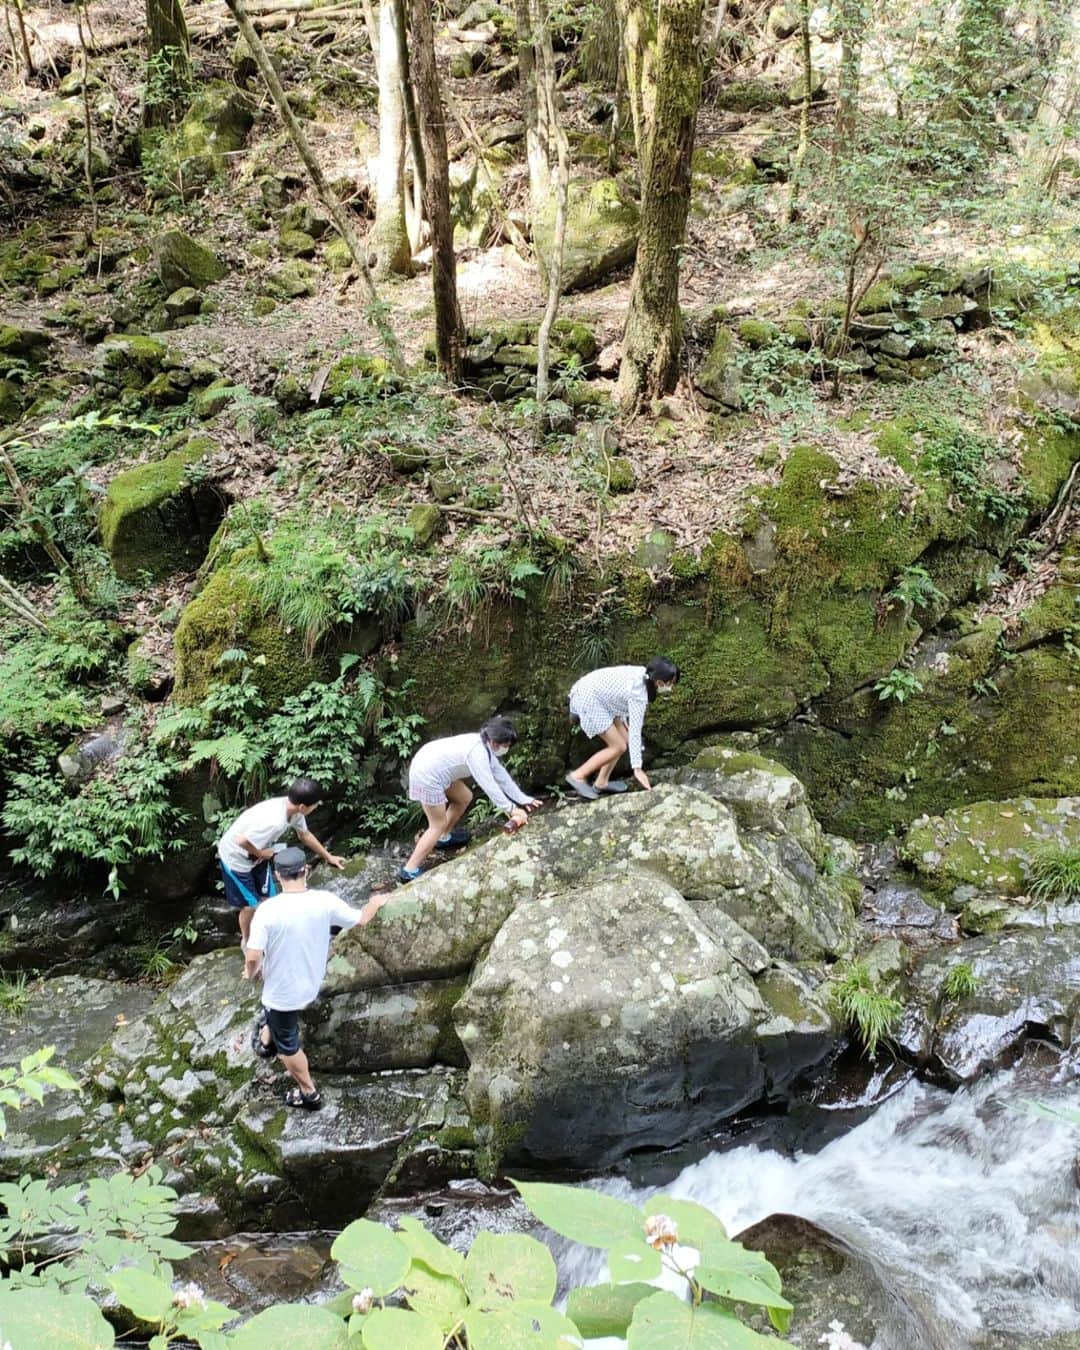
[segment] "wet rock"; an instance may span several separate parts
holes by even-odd
[[[192,1281],[202,1288],[208,1298],[249,1315],[275,1304],[313,1301],[336,1280],[337,1265],[329,1257],[334,1234],[317,1231],[303,1234],[235,1234],[226,1240],[203,1243],[192,1257],[175,1264],[176,1276],[184,1282]]]
[[[929,903],[921,890],[910,884],[896,882],[884,886],[871,894],[863,908],[863,916],[877,928],[892,931],[905,943],[954,940],[958,936],[956,919],[938,907]]]
[[[906,1008],[895,1039],[902,1051],[925,1070],[952,1083],[966,1083],[991,1070],[1011,1064],[1029,1040],[1045,1040],[1064,1049],[1071,1046],[1076,1035],[1078,1012],[1076,992],[1080,978],[1080,928],[1066,928],[1055,931],[1015,931],[971,939],[943,952],[930,953],[919,962],[909,980]],[[973,992],[950,996],[948,981],[950,972],[960,965],[968,965],[977,983]]]
[[[464,990],[465,980],[421,981],[334,996],[332,982],[317,1005],[304,1014],[304,1040],[313,1068],[322,1073],[370,1072],[388,1069],[429,1067],[436,1063],[464,1065],[465,1055],[452,1030],[451,1011]]]

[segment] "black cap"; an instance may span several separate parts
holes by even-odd
[[[297,876],[307,865],[307,858],[303,849],[298,847],[289,847],[276,852],[274,859],[274,870],[283,877],[290,878]]]

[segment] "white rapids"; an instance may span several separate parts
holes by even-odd
[[[848,1132],[816,1152],[790,1156],[756,1145],[729,1148],[688,1167],[664,1191],[710,1207],[733,1235],[774,1213],[794,1213],[839,1236],[878,1271],[897,1308],[895,1324],[880,1327],[871,1350],[955,1350],[1032,1341],[1080,1328],[1080,1202],[1076,1172],[1080,1127],[1034,1115],[1026,1104],[1032,1097],[1054,1107],[1080,1108],[1080,1081],[1048,1082],[1047,1077],[1006,1070],[953,1094],[913,1081]],[[596,1253],[578,1247],[564,1257],[562,1274],[572,1286],[605,1278],[606,1271]],[[630,1198],[645,1196],[624,1182],[607,1182],[602,1189]],[[620,1345],[620,1341],[594,1342],[589,1347]]]

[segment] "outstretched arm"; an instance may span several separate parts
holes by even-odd
[[[303,829],[296,829],[296,835],[302,846],[313,852],[326,863],[340,870],[344,867],[346,859],[342,856],[331,854],[309,830]]]

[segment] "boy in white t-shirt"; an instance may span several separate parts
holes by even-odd
[[[292,783],[286,796],[264,800],[244,811],[223,835],[217,846],[226,899],[238,912],[242,948],[246,946],[256,905],[266,896],[276,894],[269,863],[275,856],[274,845],[290,828],[294,830],[300,843],[330,865],[339,869],[344,866],[345,858],[329,853],[307,827],[307,817],[320,805],[322,790],[311,778],[299,778]]]
[[[262,1011],[252,1035],[252,1049],[261,1059],[277,1055],[294,1081],[285,1096],[285,1105],[310,1110],[320,1110],[323,1101],[310,1075],[307,1057],[300,1047],[299,1013],[317,999],[327,961],[332,928],[349,928],[370,922],[389,896],[374,897],[357,910],[329,891],[307,889],[308,868],[305,855],[300,848],[287,848],[275,855],[274,868],[281,892],[261,903],[255,911],[245,957],[244,979],[263,976]]]

